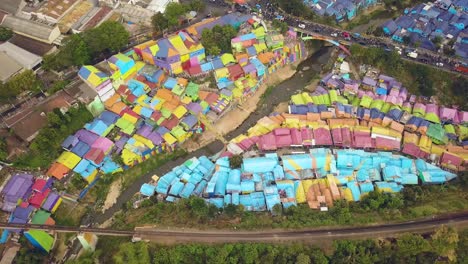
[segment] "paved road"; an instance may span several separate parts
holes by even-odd
[[[99,235],[122,236],[133,236],[141,238],[144,240],[153,240],[164,243],[176,243],[199,242],[217,243],[234,242],[258,242],[291,241],[322,241],[325,239],[332,239],[378,237],[394,237],[396,234],[408,232],[423,233],[429,232],[442,225],[447,225],[457,227],[464,227],[468,226],[468,212],[463,213],[446,215],[442,217],[399,223],[379,225],[341,228],[312,229],[290,230],[241,231],[211,230],[168,230],[149,228],[149,227],[126,231],[96,228],[87,228],[63,226],[28,225],[5,223],[0,223],[0,228],[17,229],[32,228],[42,230],[54,230],[58,232],[74,233],[79,232],[91,232]]]
[[[457,65],[466,63],[466,60],[458,60],[453,57],[449,57],[444,54],[438,53],[423,49],[418,49],[418,57],[413,59],[407,56],[406,55],[411,48],[402,44],[397,44],[388,38],[365,35],[358,37],[352,37],[346,40],[365,46],[379,47],[389,51],[396,50],[397,46],[402,49],[402,58],[414,61],[435,67],[442,68],[448,71],[456,71],[455,68]],[[344,41],[343,30],[341,29],[318,23],[309,21],[287,14],[280,9],[274,6],[267,0],[259,0],[251,3],[252,7],[259,3],[261,5],[262,17],[267,20],[273,20],[279,15],[283,16],[285,21],[289,26],[298,28],[299,24],[303,24],[305,30],[317,33],[339,41]],[[443,64],[443,66],[438,67],[439,62]],[[244,12],[248,12],[249,6]],[[215,0],[219,2],[223,0]]]

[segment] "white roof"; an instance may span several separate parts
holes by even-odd
[[[27,69],[31,69],[41,63],[42,59],[41,57],[23,49],[9,42],[4,42],[6,43],[0,44],[0,52],[3,52],[20,64],[23,68]]]
[[[22,70],[22,66],[18,63],[12,58],[5,53],[4,52],[0,52],[0,61],[3,63],[0,63],[0,81],[4,82],[8,80],[11,76],[18,72]]]
[[[341,73],[348,73],[350,72],[350,68],[348,62],[345,61],[341,64],[340,69]]]
[[[148,4],[147,9],[153,11],[157,13],[158,12],[164,13],[165,10],[167,5],[172,2],[178,2],[178,0],[153,0]]]
[[[16,32],[28,35],[40,39],[45,40],[49,40],[50,37],[54,28],[40,23],[25,19],[14,16],[8,15],[4,19],[2,26],[7,27],[11,29]]]

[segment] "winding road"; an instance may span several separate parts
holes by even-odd
[[[468,227],[468,212],[453,214],[442,216],[435,218],[429,218],[416,221],[379,225],[337,228],[285,230],[245,231],[209,230],[200,230],[182,229],[172,230],[160,229],[149,227],[141,227],[134,230],[116,230],[99,228],[35,225],[28,225],[5,223],[0,223],[0,228],[15,230],[29,228],[67,233],[90,232],[98,235],[117,236],[129,236],[146,240],[151,240],[169,244],[176,243],[198,242],[207,243],[248,242],[266,242],[301,241],[318,242],[326,240],[357,238],[394,237],[396,234],[408,232],[419,233],[426,233],[432,231],[441,225],[446,225],[456,227]]]

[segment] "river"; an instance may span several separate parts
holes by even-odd
[[[322,46],[308,58],[299,64],[297,71],[292,77],[282,82],[273,88],[272,92],[268,94],[264,100],[265,104],[258,107],[256,111],[249,116],[240,126],[225,136],[228,141],[239,135],[244,133],[262,117],[271,113],[276,105],[282,102],[288,101],[292,95],[300,91],[312,80],[315,75],[320,73],[322,68],[330,59],[333,48],[331,47]],[[103,213],[99,213],[82,218],[82,224],[87,225],[92,223],[97,225],[101,224],[110,218],[121,209],[123,204],[130,200],[139,190],[142,184],[150,182],[153,175],[163,175],[168,172],[174,167],[183,163],[184,161],[193,157],[198,157],[203,155],[207,156],[211,156],[222,150],[224,146],[222,142],[218,140],[205,147],[189,153],[186,157],[170,161],[161,166],[157,170],[146,173],[120,194],[115,204]]]

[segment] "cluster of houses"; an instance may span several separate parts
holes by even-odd
[[[286,41],[283,36],[273,32],[267,34],[267,30],[261,22],[251,17],[237,14],[230,14],[223,17],[208,19],[160,40],[147,42],[139,45],[124,54],[120,53],[95,66],[84,65],[77,75],[98,94],[91,109],[96,118],[82,129],[67,138],[62,145],[64,151],[48,171],[47,175],[60,179],[73,172],[82,176],[89,184],[102,174],[113,173],[135,165],[158,153],[171,151],[194,134],[203,132],[205,121],[214,122],[237,100],[254,92],[268,74],[287,64],[295,62],[305,55],[305,48],[293,31]],[[209,29],[215,26],[228,24],[241,29],[244,33],[232,39],[233,53],[225,53],[218,57],[207,57],[199,38],[203,29]],[[217,87],[205,87],[192,81],[198,78],[200,73],[204,74],[201,78],[209,74],[214,75]],[[119,155],[123,164],[118,164],[111,159]]]
[[[55,212],[62,202],[60,195],[52,190],[52,188],[55,178],[38,178],[28,174],[17,174],[11,176],[7,181],[0,192],[1,204],[1,210],[10,214],[8,223],[20,224],[55,225],[55,222],[51,215]],[[23,232],[27,240],[36,247],[46,252],[50,251],[54,242],[54,238],[48,233],[44,231],[31,229],[27,230],[12,230],[4,229],[0,239],[0,243],[5,243],[11,235],[11,233],[18,233]]]
[[[337,200],[359,201],[367,193],[377,188],[385,192],[400,192],[404,185],[425,184],[442,184],[455,178],[457,173],[468,169],[468,112],[431,104],[425,104],[423,99],[409,94],[402,84],[390,76],[380,75],[376,77],[366,76],[360,81],[350,79],[349,73],[325,75],[314,92],[292,95],[288,113],[274,113],[261,119],[245,133],[230,141],[225,152],[214,162],[205,157],[192,158],[163,176],[143,185],[140,191],[143,196],[157,195],[158,199],[170,202],[193,195],[205,198],[206,202],[221,208],[228,204],[243,205],[246,210],[256,211],[271,210],[278,204],[285,208],[300,203],[307,203],[313,209],[327,209]],[[234,155],[243,155],[241,168],[232,168],[229,159]]]
[[[337,22],[348,21],[353,19],[357,14],[361,10],[366,9],[377,4],[380,1],[376,0],[307,0],[303,2],[308,6],[317,14],[324,16],[329,16],[334,17]]]
[[[220,208],[228,204],[241,205],[248,211],[272,211],[275,205],[280,205],[285,208],[302,203],[308,203],[310,208],[319,209],[331,207],[336,200],[358,201],[365,195],[376,188],[385,192],[400,192],[404,185],[417,185],[420,179],[422,183],[443,183],[455,178],[455,174],[443,170],[420,159],[416,160],[399,155],[395,155],[390,152],[371,152],[349,149],[333,150],[325,148],[315,148],[301,154],[286,154],[268,153],[251,157],[244,157],[240,168],[232,168],[228,157],[224,156],[213,162],[204,156],[197,158],[193,158],[176,167],[152,183],[143,184],[140,191],[142,195],[147,196],[157,195],[158,200],[172,202],[194,195],[205,198],[206,202],[214,205]]]
[[[410,9],[406,9],[403,15],[397,18],[386,21],[382,26],[384,33],[392,38],[394,41],[402,43],[405,37],[413,44],[417,43],[419,47],[434,51],[437,50],[437,43],[434,43],[434,39],[440,38],[443,45],[449,45],[449,42],[454,42],[453,47],[456,55],[462,58],[468,58],[468,2],[463,0],[438,0],[434,2],[422,3]]]

